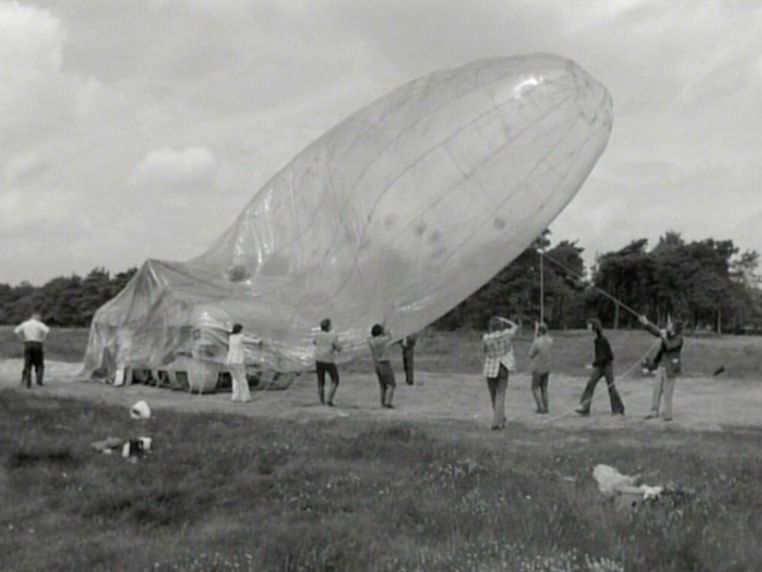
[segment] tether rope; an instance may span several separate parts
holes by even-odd
[[[639,366],[648,355],[661,343],[661,339],[657,339],[638,360],[633,363],[625,372],[613,378],[610,384],[607,380],[607,391],[612,387],[616,388],[616,382],[628,376],[635,368]],[[629,306],[603,289],[591,282],[591,286],[597,291],[610,300],[635,316],[639,318],[641,315]],[[571,268],[543,252],[539,251],[540,263],[546,258],[570,274],[580,279],[584,280],[585,276],[579,272]],[[577,414],[576,407],[572,408],[568,407],[561,407],[565,410],[562,414],[551,417],[540,422],[544,425],[573,414]],[[544,279],[541,284],[541,309],[544,304]],[[595,392],[590,400],[590,405],[595,400]],[[603,394],[600,391],[598,395]]]

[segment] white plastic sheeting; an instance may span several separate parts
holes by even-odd
[[[158,367],[183,354],[215,362],[225,362],[227,331],[238,321],[252,337],[247,347],[247,362],[283,371],[304,369],[312,365],[312,339],[321,318],[330,317],[345,349],[340,357],[345,360],[365,351],[370,325],[384,320],[396,338],[421,330],[483,285],[527,247],[572,199],[604,150],[612,127],[612,103],[608,90],[572,61],[548,54],[484,60],[433,74],[404,85],[352,115],[310,145],[258,191],[234,223],[203,255],[183,263],[148,260],[125,289],[94,316],[85,362],[86,370],[112,370],[118,365]]]

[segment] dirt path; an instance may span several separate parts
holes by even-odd
[[[232,404],[227,393],[198,396],[182,392],[136,385],[122,388],[74,379],[80,364],[46,362],[46,387],[31,389],[35,394],[73,398],[128,407],[140,399],[145,399],[154,410],[169,409],[185,412],[220,412],[303,421],[357,416],[392,419],[469,420],[485,425],[489,425],[490,415],[486,384],[480,375],[447,374],[419,372],[416,386],[399,385],[395,397],[396,409],[391,411],[379,408],[377,384],[374,376],[367,374],[344,374],[337,398],[337,408],[317,406],[313,376],[306,374],[286,391],[253,392],[253,401],[248,404]],[[671,424],[656,420],[644,421],[642,417],[649,409],[653,379],[636,377],[617,381],[627,409],[625,418],[611,416],[604,382],[599,383],[595,396],[590,418],[580,418],[572,412],[585,383],[584,379],[558,375],[551,376],[550,387],[551,415],[536,415],[529,387],[529,375],[521,373],[511,376],[507,397],[508,420],[539,427],[565,427],[572,428],[661,427],[665,429],[718,430],[731,427],[762,431],[762,383],[724,378],[680,378],[675,391],[675,419]],[[0,360],[0,388],[19,388],[21,359]]]

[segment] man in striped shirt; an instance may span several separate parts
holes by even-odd
[[[493,412],[492,431],[505,428],[505,396],[510,371],[515,371],[516,364],[513,351],[512,340],[518,330],[518,326],[514,322],[494,315],[489,322],[489,332],[483,336],[482,343],[485,359],[483,373],[487,380]]]

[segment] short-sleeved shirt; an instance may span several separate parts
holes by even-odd
[[[14,330],[15,335],[22,334],[25,342],[43,342],[50,330],[44,323],[35,319],[30,319],[17,326]]]
[[[515,371],[516,367],[515,357],[513,351],[512,340],[516,332],[516,328],[509,328],[490,333],[483,335],[483,346],[485,354],[485,359],[483,375],[488,378],[494,378],[498,376],[500,365],[504,365],[510,372]]]
[[[549,373],[551,370],[551,352],[553,344],[553,339],[547,335],[537,336],[530,348],[529,355],[531,361],[530,368],[533,373]]]
[[[388,349],[391,339],[389,335],[385,334],[380,336],[371,336],[368,340],[368,342],[374,362],[389,362]]]
[[[314,353],[314,358],[316,362],[330,363],[334,363],[335,361],[336,352],[340,350],[340,345],[338,335],[333,331],[324,331],[322,330],[316,333],[313,341],[315,346]]]
[[[245,360],[245,349],[243,332],[235,334],[231,334],[228,339],[228,352],[226,362],[229,365],[237,365],[244,364]]]

